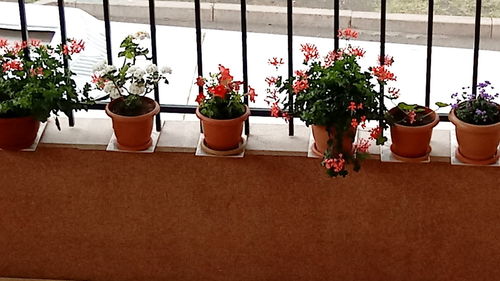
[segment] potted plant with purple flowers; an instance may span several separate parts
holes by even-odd
[[[458,147],[455,154],[458,160],[464,163],[480,165],[485,165],[492,164],[498,161],[499,156],[498,151],[498,147],[500,140],[500,105],[493,100],[499,97],[499,92],[494,93],[495,89],[489,81],[477,84],[477,96],[470,93],[470,87],[462,87],[463,91],[461,95],[454,93],[451,98],[457,99],[455,103],[451,105],[452,109],[449,114],[449,119],[456,127],[456,132]]]

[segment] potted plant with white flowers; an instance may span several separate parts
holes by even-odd
[[[93,81],[98,89],[104,91],[107,95],[104,97],[110,97],[111,101],[106,107],[106,114],[112,118],[118,148],[122,150],[137,151],[144,150],[151,146],[152,142],[151,135],[153,124],[154,116],[160,112],[160,106],[156,101],[145,96],[153,91],[160,81],[164,81],[167,85],[169,83],[165,75],[171,73],[171,68],[165,67],[160,71],[155,64],[148,63],[151,59],[148,48],[141,46],[141,41],[150,37],[146,32],[137,32],[136,34],[127,36],[120,45],[121,49],[118,56],[123,58],[123,63],[120,68],[104,63],[97,65],[94,69]],[[144,67],[138,66],[139,63],[143,63]]]

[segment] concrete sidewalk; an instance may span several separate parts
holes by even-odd
[[[248,30],[254,32],[276,34],[286,34],[286,7],[281,6],[286,1],[264,0],[248,1],[247,13]],[[434,31],[434,42],[435,46],[471,48],[474,34],[474,17],[435,16]],[[387,14],[387,42],[424,45],[427,41],[427,15]],[[294,8],[294,35],[333,38],[333,10],[329,9],[306,8],[301,6]],[[241,29],[240,16],[240,4],[231,3],[203,2],[201,6],[202,24],[203,28],[237,31]],[[181,1],[156,1],[156,21],[158,25],[194,27],[194,5],[192,1],[183,0]],[[360,32],[360,39],[370,41],[379,41],[380,15],[376,12],[369,12],[341,10],[341,28],[352,27]],[[148,1],[142,0],[110,0],[110,14],[113,21],[140,23],[149,23]],[[493,50],[500,50],[500,19],[483,18],[481,26],[482,49]],[[65,2],[68,7],[81,8],[99,19],[103,19],[103,11],[101,1],[91,0],[70,0]],[[41,4],[58,5],[56,0],[44,0],[36,2]],[[324,2],[325,6],[328,1],[311,1],[314,5],[321,6],[318,2]],[[262,3],[271,5],[250,5],[253,3]],[[240,2],[236,0],[224,0],[224,2]],[[307,2],[301,1],[298,4]]]

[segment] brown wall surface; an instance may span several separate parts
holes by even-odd
[[[158,153],[144,155],[68,149],[40,148],[34,153],[0,152],[0,276],[109,281],[182,280],[343,280],[500,280],[500,170],[496,168],[458,167],[444,163],[422,164],[398,164],[366,161],[360,174],[353,174],[345,179],[328,179],[317,160],[295,157],[248,156],[242,159],[202,158],[190,154]]]

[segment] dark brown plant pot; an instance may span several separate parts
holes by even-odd
[[[120,150],[139,151],[144,150],[150,147],[152,143],[151,135],[153,127],[154,116],[160,112],[160,105],[155,101],[146,97],[141,97],[143,103],[146,108],[152,108],[150,111],[144,114],[136,116],[125,116],[114,113],[114,110],[116,106],[123,102],[123,98],[119,98],[112,101],[106,106],[106,114],[112,118],[114,132],[117,140],[117,145]]]
[[[330,138],[336,139],[335,130],[331,129],[328,132],[326,126],[311,125],[313,137],[315,142],[312,148],[313,152],[317,155],[323,157],[324,153],[328,148],[328,142]],[[348,153],[352,154],[353,144],[355,137],[356,129],[350,129],[343,137],[343,143],[342,145],[343,153]]]
[[[33,143],[36,138],[40,125],[40,121],[37,120],[30,116],[29,117],[11,118],[0,118],[0,148],[6,150],[19,150],[29,148]]]
[[[452,110],[449,114],[449,120],[455,125],[458,148],[456,152],[456,156],[461,162],[470,164],[483,165],[488,165],[497,162],[499,157],[498,152],[498,148],[500,140],[500,122],[490,125],[475,125],[467,123],[459,119],[455,114],[455,110]]]
[[[205,141],[205,145],[211,149],[218,151],[226,151],[238,148],[241,142],[241,136],[242,134],[244,121],[250,116],[250,110],[246,105],[246,110],[244,114],[237,118],[226,120],[221,120],[213,119],[203,116],[197,107],[196,113],[197,117],[201,120],[202,124]]]
[[[430,143],[432,135],[433,129],[439,122],[439,117],[435,112],[428,108],[425,108],[425,114],[430,114],[428,120],[423,125],[417,126],[407,126],[399,124],[391,125],[390,131],[391,133],[392,144],[390,148],[392,152],[397,157],[411,159],[427,158],[427,157],[431,150]],[[389,110],[389,114],[394,116],[400,109],[396,107]]]

